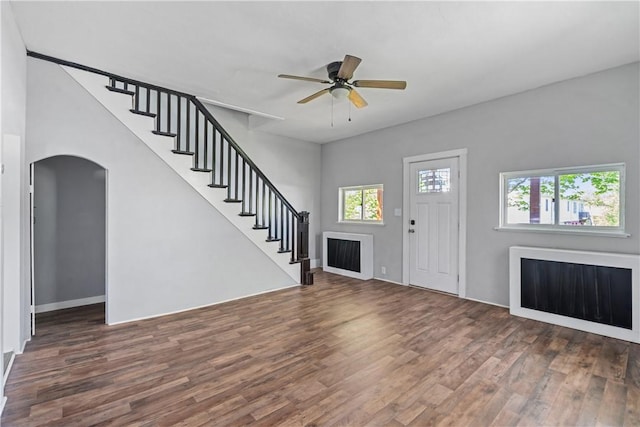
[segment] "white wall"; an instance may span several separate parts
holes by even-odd
[[[28,200],[26,196],[26,179],[22,160],[10,165],[6,163],[5,168],[10,168],[15,174],[11,184],[14,197],[10,200],[3,200],[3,210],[11,213],[11,226],[16,238],[5,241],[5,235],[3,231],[3,261],[9,261],[3,266],[4,270],[2,276],[11,279],[2,286],[4,294],[3,302],[3,351],[21,351],[23,343],[29,336],[29,324],[19,315],[21,307],[28,310],[29,303],[28,294],[24,292],[27,282],[23,273],[28,266],[24,264],[28,258],[27,247],[20,242],[28,235],[27,222],[20,220],[28,209]],[[26,104],[26,66],[25,47],[15,21],[10,4],[2,1],[2,23],[1,28],[2,50],[1,54],[2,74],[2,117],[0,133],[3,139],[10,134],[15,141],[22,141],[12,148],[12,154],[20,160],[24,159],[25,118]],[[8,255],[11,259],[5,260]]]
[[[322,146],[322,222],[324,230],[355,232],[374,234],[375,276],[398,282],[402,281],[402,218],[393,216],[394,208],[402,208],[402,161],[404,157],[468,147],[467,297],[504,305],[508,305],[508,247],[514,245],[635,253],[640,253],[639,222],[639,162],[640,158],[639,117],[639,67],[636,63],[587,76],[570,80],[399,126],[378,131]],[[623,162],[627,164],[626,198],[626,227],[632,238],[622,239],[618,238],[494,231],[498,224],[499,172],[585,165]],[[384,183],[384,226],[337,225],[337,194],[339,186]],[[387,266],[387,276],[381,275],[381,265]]]
[[[65,156],[56,156],[36,162],[34,166],[34,262],[36,274],[34,278],[35,306],[105,296],[106,219],[105,210],[106,184],[104,168],[94,163],[77,157]]]
[[[2,214],[3,242],[4,247],[3,258],[3,281],[5,290],[4,299],[4,317],[5,321],[3,333],[3,339],[5,352],[20,353],[22,346],[21,332],[19,327],[21,316],[21,291],[20,284],[21,254],[20,250],[21,244],[21,180],[23,168],[21,162],[24,150],[21,138],[17,135],[4,134],[3,138],[2,151],[2,157],[5,164],[2,183],[3,210]]]
[[[0,137],[3,141],[6,135],[11,135],[24,142],[26,117],[26,65],[25,48],[9,3],[3,0],[0,4],[1,53],[0,90],[2,97],[0,104]],[[21,351],[22,343],[29,337],[28,332],[29,325],[22,316],[16,317],[19,310],[5,311],[5,306],[10,305],[27,309],[29,304],[28,295],[23,291],[27,284],[24,274],[25,268],[25,252],[29,247],[15,242],[10,246],[4,246],[4,230],[0,234],[2,242],[1,261],[8,250],[17,254],[18,264],[12,263],[8,272],[20,278],[20,282],[5,283],[3,279],[4,262],[0,261],[0,336],[0,355],[10,350]],[[25,194],[26,183],[24,173],[17,184],[22,198],[18,201],[19,205],[9,208],[22,214],[29,208]],[[23,221],[18,227],[23,239],[28,235],[27,223]],[[24,143],[18,149],[20,158],[24,159]],[[0,198],[0,208],[3,212],[7,207],[4,200]],[[3,387],[0,387],[0,406],[4,402]],[[12,167],[20,167],[25,163],[21,162]],[[0,375],[4,374],[1,366]]]
[[[293,285],[293,280],[181,179],[57,65],[29,58],[28,62],[27,163],[55,155],[68,154],[92,160],[107,169],[107,321],[113,323],[177,311]]]
[[[310,211],[310,230],[309,255],[312,261],[312,268],[316,264],[322,253],[321,240],[321,205],[320,201],[321,185],[321,148],[319,144],[268,134],[255,129],[251,129],[249,115],[205,104],[219,122],[281,192],[297,211]]]

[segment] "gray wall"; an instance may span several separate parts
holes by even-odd
[[[393,209],[402,207],[402,161],[404,157],[468,147],[467,297],[504,305],[508,305],[508,247],[518,245],[632,253],[640,253],[639,224],[639,161],[640,157],[639,128],[639,67],[636,63],[570,80],[395,127],[382,130],[322,146],[322,229],[374,234],[374,267],[376,276],[398,282],[402,281],[402,217],[393,217]],[[587,165],[625,161],[627,167],[626,192],[626,229],[632,236],[626,239],[603,237],[497,231],[499,198],[499,172]],[[371,183],[384,183],[384,226],[337,225],[337,187]],[[381,265],[387,266],[387,276],[380,275]]]
[[[113,323],[178,311],[293,285],[292,279],[200,196],[57,65],[34,59],[28,59],[27,162],[32,162],[56,155],[73,155],[91,160],[107,168],[107,322]]]
[[[34,253],[35,279],[35,304],[41,305],[105,295],[105,227],[106,223],[105,210],[105,170],[100,166],[84,159],[68,156],[55,156],[35,163],[34,168],[35,196]]]

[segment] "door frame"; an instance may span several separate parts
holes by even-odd
[[[35,164],[40,161],[59,156],[66,156],[73,157],[96,164],[104,170],[105,176],[105,221],[104,225],[105,231],[105,260],[104,258],[105,271],[104,282],[105,324],[109,326],[109,239],[109,169],[96,161],[78,154],[73,154],[64,153],[60,154],[54,154],[34,160],[29,163],[29,183],[29,195],[31,206],[35,201],[35,193],[37,190],[37,184],[35,181]],[[32,321],[31,334],[28,339],[29,341],[33,336],[36,328],[35,315],[36,302],[35,299],[35,284],[34,279],[36,274],[33,255],[34,249],[33,210],[30,205],[29,214],[29,220],[30,236],[29,249],[31,254],[29,264],[29,287],[27,292],[31,295],[31,312],[22,313],[26,322]]]
[[[458,158],[459,168],[459,201],[458,260],[458,272],[459,276],[458,291],[458,296],[462,298],[466,298],[466,241],[467,197],[467,157],[468,149],[459,149],[413,156],[403,158],[403,222],[402,231],[403,235],[402,239],[403,243],[402,258],[402,283],[405,285],[410,285],[409,280],[410,273],[409,262],[410,252],[409,231],[409,225],[411,208],[410,203],[410,194],[412,186],[412,179],[410,171],[410,167],[411,163],[449,158]]]
[[[29,165],[29,211],[30,215],[29,220],[29,245],[30,249],[29,253],[30,273],[30,327],[31,338],[36,335],[35,310],[35,274],[34,251],[35,247],[34,240],[35,210],[34,199],[35,177],[35,162]]]

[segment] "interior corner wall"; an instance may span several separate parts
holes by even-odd
[[[374,276],[398,282],[402,282],[402,217],[393,216],[394,209],[402,207],[402,170],[404,157],[468,148],[467,191],[467,297],[508,306],[509,298],[508,275],[508,247],[516,245],[638,254],[640,250],[639,208],[640,182],[640,153],[639,64],[634,63],[543,87],[398,126],[328,144],[322,145],[322,222],[325,230],[374,234]],[[626,231],[631,234],[630,238],[601,237],[578,235],[495,231],[499,213],[499,172],[626,162]],[[354,225],[337,224],[338,200],[338,186],[384,183],[384,226]],[[386,266],[387,275],[381,275],[381,266]]]
[[[135,136],[56,64],[28,58],[27,121],[28,138],[26,158],[28,163],[56,155],[66,154],[86,158],[107,169],[107,322],[111,324],[189,309],[294,285],[293,280]]]
[[[322,252],[321,243],[321,161],[321,148],[320,144],[265,133],[251,127],[248,114],[205,104],[214,116],[265,174],[277,187],[288,201],[299,211],[310,211],[310,230],[309,255],[313,268],[318,261]]]
[[[2,350],[20,353],[24,343],[30,336],[28,319],[21,316],[21,310],[28,310],[30,305],[29,296],[25,290],[28,285],[28,246],[24,244],[24,239],[28,237],[28,222],[23,218],[28,209],[28,200],[26,196],[27,178],[24,168],[24,145],[26,129],[26,93],[27,81],[26,50],[9,2],[4,1],[0,3],[1,11],[1,109],[0,134],[1,140],[9,139],[18,145],[12,149],[12,164],[5,163],[5,170],[11,169],[15,174],[11,184],[12,193],[16,195],[9,205],[3,196],[1,204],[3,223],[7,213],[11,213],[12,238],[7,242],[6,228],[2,233],[2,269],[2,287],[3,297],[0,312],[2,320]]]

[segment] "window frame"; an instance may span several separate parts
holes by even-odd
[[[496,230],[505,230],[549,232],[563,234],[580,234],[601,235],[623,237],[627,237],[631,235],[625,232],[625,207],[626,167],[625,163],[606,164],[572,167],[503,172],[499,174],[500,183],[499,212],[499,225]],[[554,224],[531,224],[523,223],[513,224],[507,223],[508,207],[507,180],[517,178],[544,176],[552,176],[554,180],[554,200],[560,201],[560,190],[559,179],[561,175],[599,172],[616,171],[620,173],[619,204],[619,223],[618,227],[608,226],[577,226],[560,223],[560,217],[561,203],[557,202],[552,203]]]
[[[353,224],[384,225],[384,184],[369,184],[367,185],[362,185],[339,187],[338,190],[338,197],[339,201],[338,206],[338,223]],[[370,220],[362,219],[362,214],[364,211],[364,205],[361,211],[361,219],[355,220],[344,218],[344,193],[347,191],[351,191],[358,190],[362,192],[370,189],[382,190],[382,199],[381,220]],[[364,195],[363,193],[362,198],[364,204]]]

